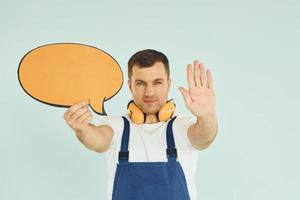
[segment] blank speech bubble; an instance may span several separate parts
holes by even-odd
[[[104,51],[88,45],[72,43],[58,43],[54,44],[50,44],[38,47],[30,51],[24,56],[20,62],[18,70],[18,76],[19,82],[25,92],[33,98],[43,103],[54,106],[63,107],[68,107],[82,100],[84,100],[89,103],[94,112],[101,115],[106,115],[104,108],[104,102],[108,100],[118,93],[123,84],[123,73],[117,61],[110,55]]]

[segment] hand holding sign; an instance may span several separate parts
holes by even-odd
[[[87,126],[92,120],[92,114],[87,107],[87,103],[83,101],[81,101],[71,106],[64,114],[64,118],[67,124],[77,133],[81,131],[82,133],[84,130]]]

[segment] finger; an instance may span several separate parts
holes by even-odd
[[[201,84],[202,86],[206,86],[207,88],[207,82],[206,78],[205,71],[203,63],[200,63],[200,74]]]
[[[73,114],[71,117],[72,120],[78,120],[78,118],[79,118],[84,114],[90,111],[89,110],[87,107],[84,107],[78,110],[74,113]]]
[[[200,72],[199,61],[197,60],[195,60],[193,64],[194,64],[194,74],[195,86],[198,87],[196,86],[201,86]]]
[[[92,115],[89,116],[81,122],[81,126],[85,126],[84,127],[88,124],[89,124],[92,119]]]
[[[78,123],[81,124],[86,120],[89,118],[92,118],[92,113],[89,111],[80,116],[77,120]]]
[[[69,108],[70,115],[71,115],[79,109],[83,107],[88,105],[88,103],[84,101],[81,101],[73,105]]]
[[[70,126],[77,126],[75,125],[79,122],[77,121],[80,116],[87,112],[88,112],[90,111],[86,108],[83,108],[78,110],[74,113],[73,113],[67,121],[67,122],[69,125]]]
[[[64,117],[64,118],[66,121],[69,120],[74,113],[75,112],[79,109],[83,107],[88,105],[88,103],[84,101],[81,101],[73,105],[65,112]]]
[[[207,72],[208,87],[208,88],[212,88],[213,90],[213,85],[212,74],[210,69],[206,70]]]
[[[185,88],[181,87],[178,88],[182,95],[183,95],[185,102],[186,105],[189,105],[192,101],[191,97],[190,97],[189,93]]]
[[[187,66],[187,77],[189,89],[191,87],[195,87],[195,83],[193,75],[192,66],[193,65],[189,64]]]

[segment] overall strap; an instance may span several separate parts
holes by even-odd
[[[129,156],[128,145],[129,141],[130,127],[129,121],[128,121],[126,117],[122,116],[124,123],[124,127],[122,137],[121,146],[121,150],[119,152],[119,163],[121,163],[128,162]]]
[[[128,162],[129,158],[129,154],[128,147],[130,131],[130,126],[129,122],[126,117],[122,116],[124,122],[124,126],[121,143],[121,149],[119,152],[119,163],[121,163]],[[166,138],[167,136],[167,148],[166,150],[168,161],[176,161],[177,157],[177,149],[176,149],[173,135],[173,131],[172,127],[173,123],[177,116],[175,116],[168,122],[167,127]]]
[[[177,157],[177,148],[176,150],[173,134],[173,129],[172,127],[173,123],[177,116],[174,117],[168,122],[166,135],[167,139],[167,147],[166,151],[168,160],[169,161],[173,162],[176,161]]]

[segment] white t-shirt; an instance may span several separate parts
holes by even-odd
[[[130,134],[128,147],[129,153],[129,162],[167,162],[166,148],[167,148],[166,134],[167,122],[160,122],[153,124],[146,124],[138,125],[133,123],[127,115],[126,116],[130,124]],[[195,176],[199,151],[192,146],[187,135],[187,131],[190,125],[195,123],[197,119],[193,116],[185,116],[181,115],[176,118],[173,123],[173,132],[176,149],[177,147],[178,160],[182,167],[185,175],[190,198],[193,200],[197,200],[197,194],[195,182]],[[121,116],[100,116],[100,119],[97,125],[105,124],[111,126],[114,131],[112,142],[108,150],[104,153],[107,164],[108,179],[107,191],[108,199],[110,200],[112,197],[114,178],[118,161],[118,152],[120,151],[122,134],[123,132],[124,122]]]

